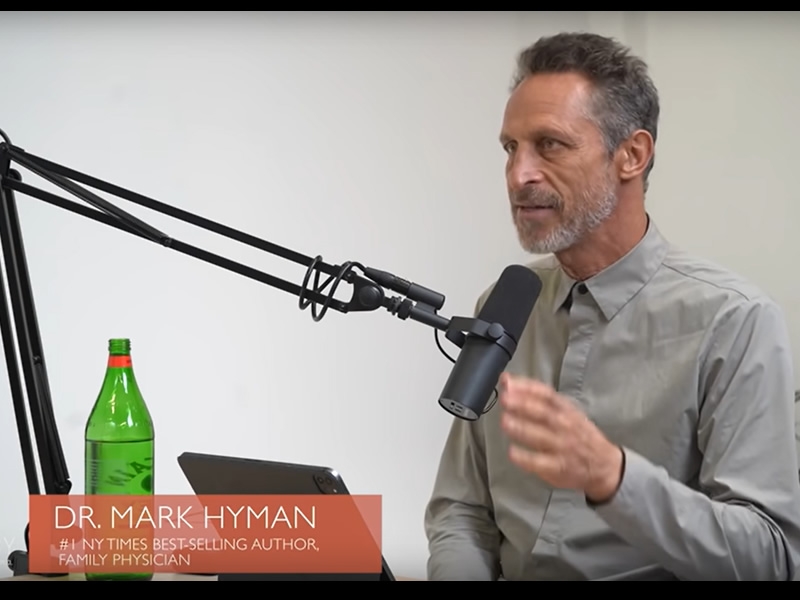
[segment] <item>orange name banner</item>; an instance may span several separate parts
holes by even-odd
[[[201,496],[187,495],[125,496],[31,495],[30,499],[29,570],[33,573],[321,573],[379,573],[382,565],[381,538],[381,496],[331,495]]]

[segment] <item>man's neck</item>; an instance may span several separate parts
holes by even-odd
[[[641,241],[647,230],[649,219],[644,208],[636,211],[628,210],[618,210],[577,244],[562,252],[556,253],[556,257],[564,270],[573,280],[582,281],[590,278],[616,262],[625,255]]]

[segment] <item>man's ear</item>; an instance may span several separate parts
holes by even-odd
[[[619,176],[622,181],[629,181],[642,175],[649,164],[654,154],[654,141],[650,133],[644,130],[637,130],[626,140],[621,144],[617,152],[616,160]]]

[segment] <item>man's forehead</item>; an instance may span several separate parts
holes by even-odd
[[[589,102],[591,91],[591,83],[579,74],[571,73],[558,73],[554,74],[539,74],[526,78],[512,93],[507,102],[504,118],[507,125],[519,120],[529,120],[537,116],[575,120],[585,117]]]

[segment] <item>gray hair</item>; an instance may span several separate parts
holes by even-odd
[[[609,155],[613,155],[620,143],[640,128],[651,134],[655,144],[660,109],[657,89],[648,74],[648,67],[642,59],[631,54],[629,49],[612,38],[589,33],[561,33],[548,37],[544,37],[519,53],[512,85],[512,91],[528,77],[540,73],[578,73],[587,78],[594,86],[590,117],[600,130]],[[648,188],[648,177],[654,165],[654,155],[644,171],[644,190]]]

